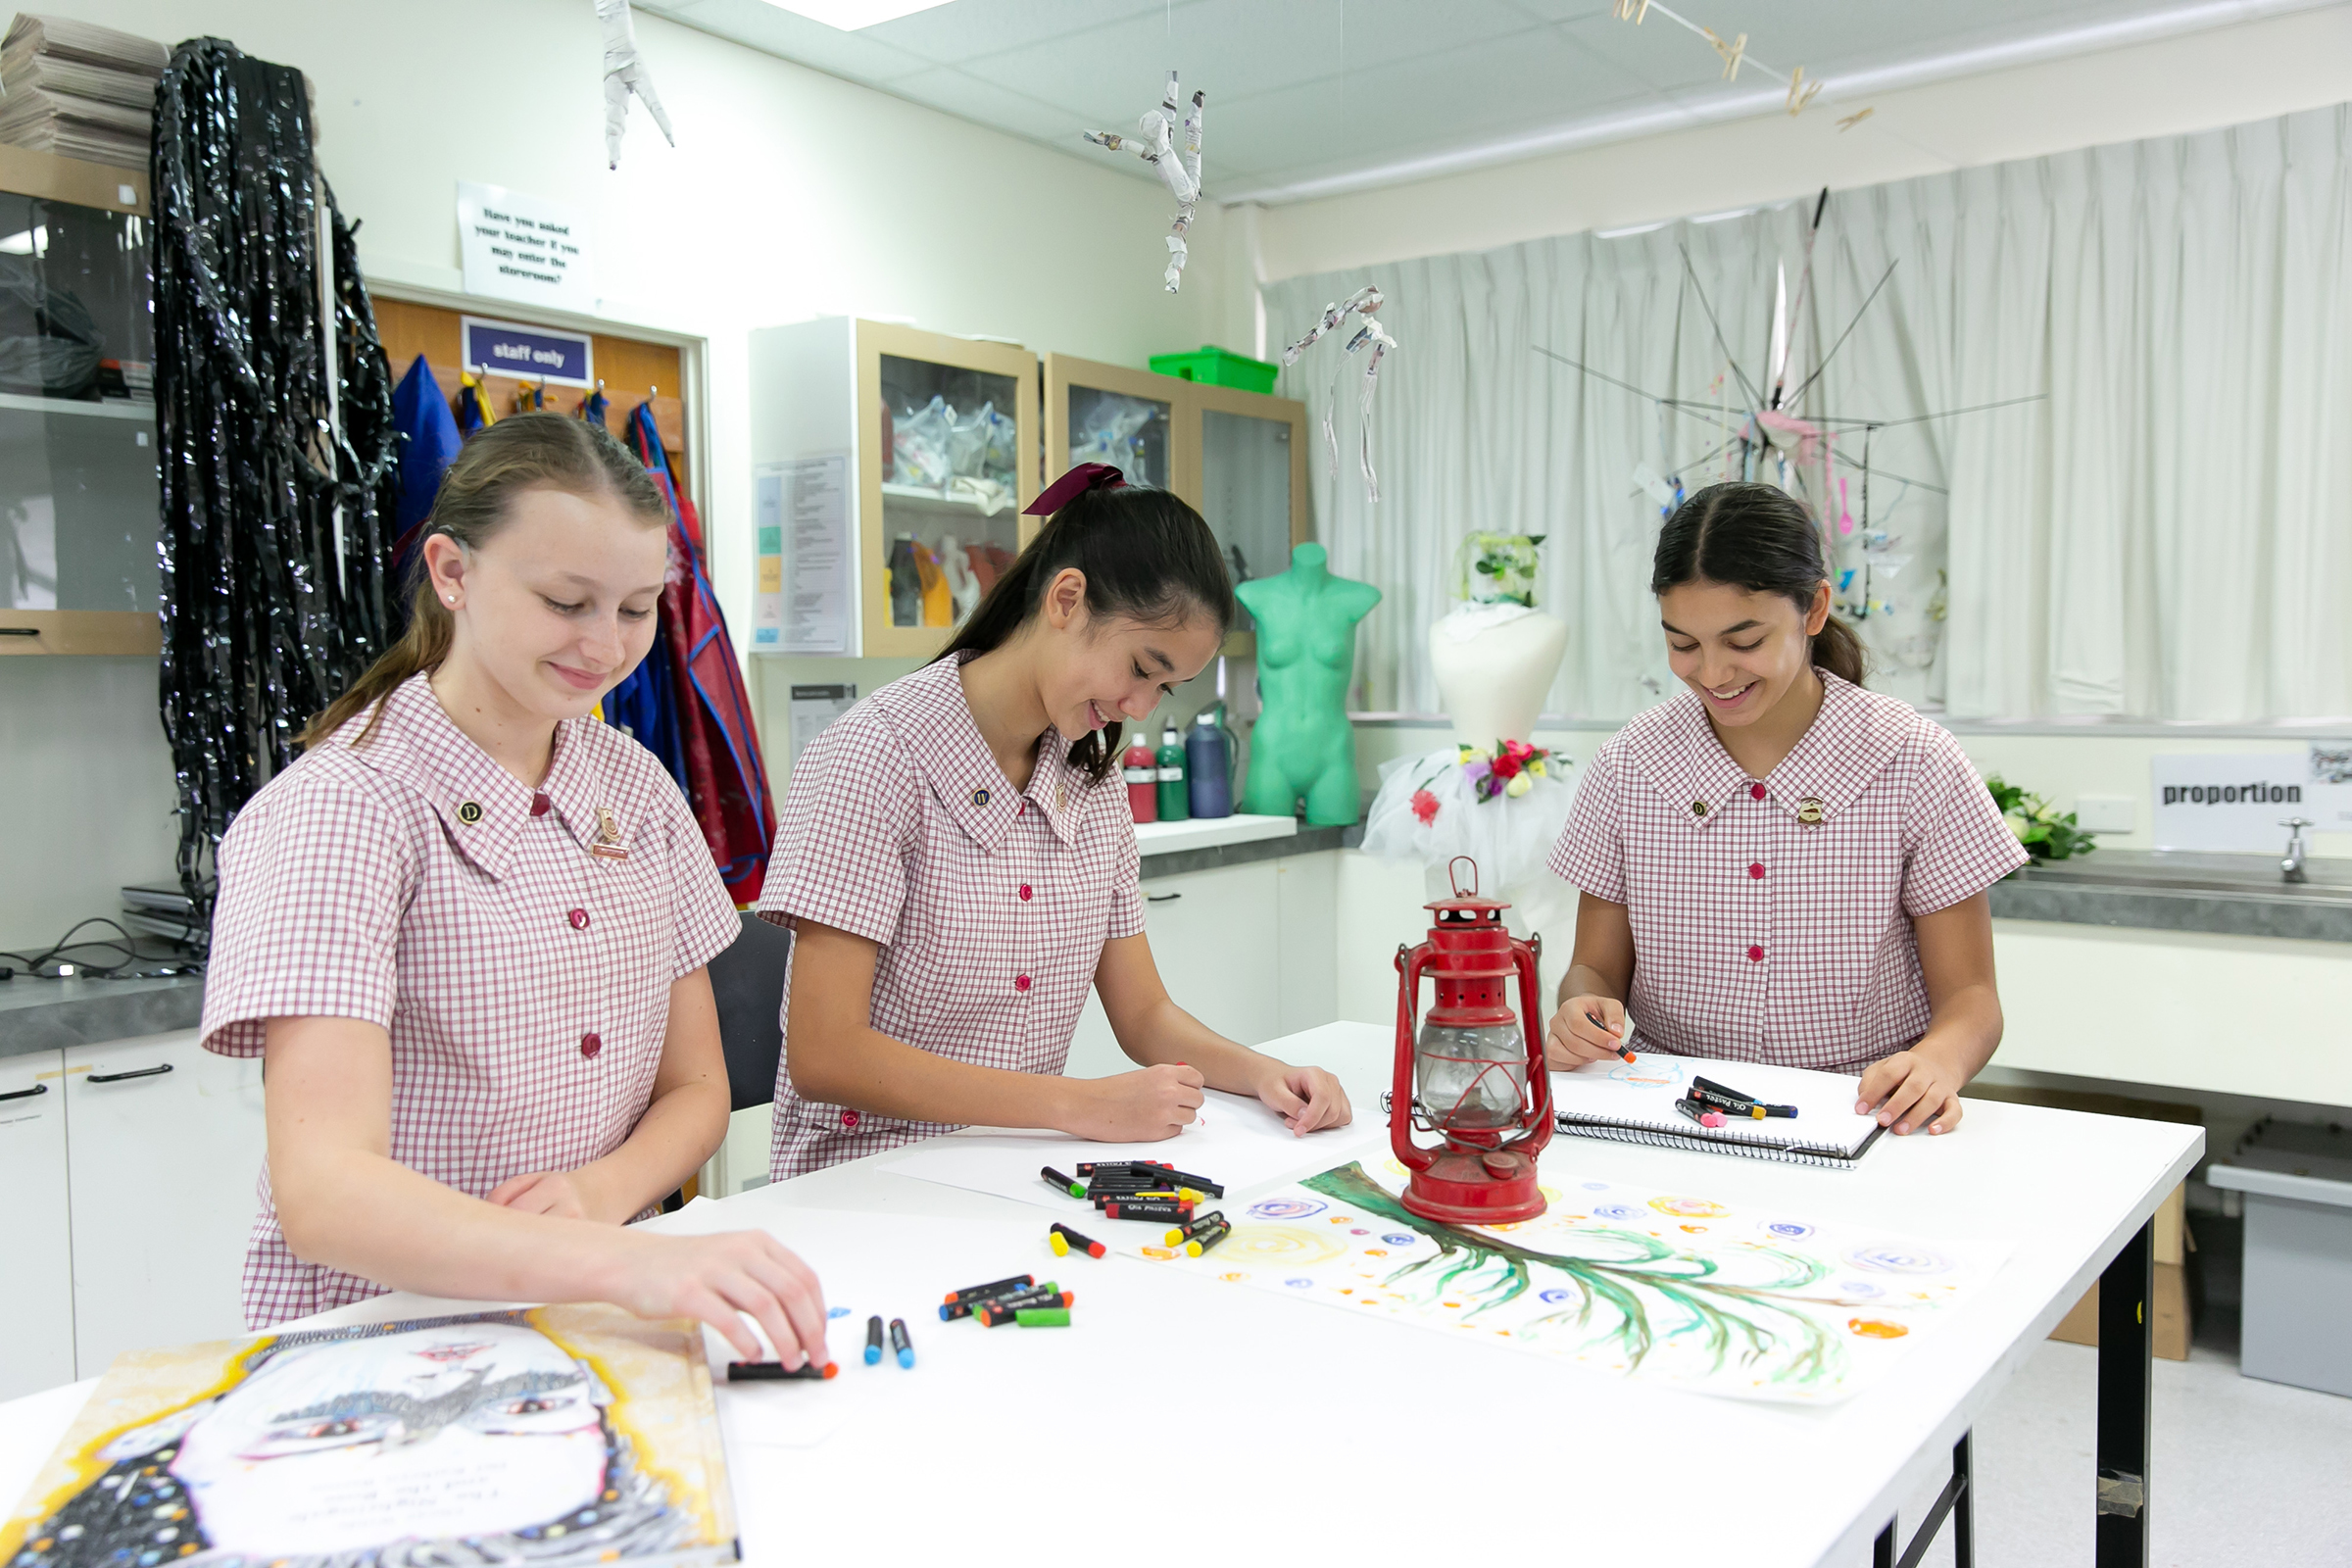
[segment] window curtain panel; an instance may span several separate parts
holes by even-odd
[[[1696,487],[1737,472],[1718,448],[1768,385],[1776,289],[1789,298],[1788,413],[1845,421],[1823,484],[1842,598],[1858,611],[1878,688],[1969,718],[2107,715],[2223,722],[2352,715],[2352,326],[2344,301],[2352,181],[2352,105],[2193,135],[2110,146],[1833,194],[1806,271],[1811,200],[1608,237],[1589,233],[1282,281],[1264,290],[1270,339],[1296,338],[1329,301],[1376,281],[1390,297],[1381,318],[1402,346],[1384,363],[1369,430],[1383,499],[1370,504],[1357,466],[1359,367],[1327,339],[1283,377],[1318,428],[1336,400],[1337,462],[1315,428],[1311,503],[1335,569],[1377,584],[1388,597],[1360,633],[1358,708],[1437,712],[1426,629],[1452,605],[1458,542],[1473,529],[1545,534],[1539,603],[1573,631],[1547,712],[1621,718],[1673,691],[1645,579],[1662,509],[1635,479],[1640,466]]]

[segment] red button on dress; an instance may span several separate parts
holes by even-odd
[[[1031,977],[1025,973],[1015,976],[1014,985],[1016,991],[1026,992],[1031,986]]]
[[[602,1048],[601,1036],[597,1033],[591,1032],[584,1035],[580,1041],[579,1050],[583,1057],[592,1058],[598,1054]]]
[[[530,815],[536,817],[544,814],[553,807],[550,798],[543,792],[534,792],[530,807]]]
[[[1760,782],[1753,782],[1750,787],[1751,798],[1760,801],[1766,798],[1767,793],[1766,786]]]
[[[1764,956],[1764,949],[1760,946],[1751,946],[1746,951],[1746,956],[1750,961],[1761,961]]]
[[[573,930],[585,930],[590,922],[589,914],[584,908],[575,907],[568,912],[567,917],[568,922]]]
[[[859,1113],[854,1109],[845,1109],[840,1116],[841,1123],[845,1129],[855,1130],[859,1124],[861,1119]]]
[[[1764,865],[1759,861],[1749,864],[1748,871],[1749,876],[1754,879],[1762,879],[1766,874]]]
[[[1032,900],[1032,889],[1030,885],[1024,884],[1019,887],[1018,896],[1020,900],[1026,902]]]

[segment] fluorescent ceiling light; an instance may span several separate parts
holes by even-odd
[[[767,0],[779,8],[842,30],[856,30],[946,4],[949,0]]]

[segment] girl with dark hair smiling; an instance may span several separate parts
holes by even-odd
[[[1348,1122],[1351,1107],[1331,1073],[1278,1061],[1214,1034],[1168,998],[1144,936],[1139,854],[1117,760],[1123,720],[1140,720],[1214,657],[1234,615],[1234,597],[1214,535],[1196,511],[1166,491],[1127,487],[1115,467],[1080,465],[1027,509],[1052,515],[936,662],[876,692],[827,727],[795,766],[759,911],[796,931],[783,1007],[785,1049],[776,1083],[770,1176],[777,1181],[968,1124],[1054,1129],[1104,1142],[1168,1139],[1194,1118],[1207,1087],[1259,1099],[1299,1134]],[[1090,985],[1136,1070],[1097,1081],[1058,1077]]]
[[[1690,690],[1635,717],[1594,756],[1549,865],[1582,891],[1572,961],[1547,1037],[1552,1066],[1570,1069],[1613,1052],[1630,1010],[1642,1049],[1860,1074],[1858,1109],[1898,1134],[1950,1131],[1961,1119],[1960,1090],[1990,1058],[2001,1033],[1986,888],[2026,860],[1957,741],[1902,702],[1863,690],[1863,647],[1834,614],[1820,530],[1798,502],[1766,483],[1721,483],[1692,494],[1667,520],[1651,575],[1672,668]]]

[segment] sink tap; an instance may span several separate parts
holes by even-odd
[[[2278,824],[2290,828],[2290,839],[2280,862],[2282,878],[2285,882],[2299,884],[2308,882],[2305,860],[2307,850],[2302,830],[2316,824],[2310,819],[2296,816],[2283,820]]]

